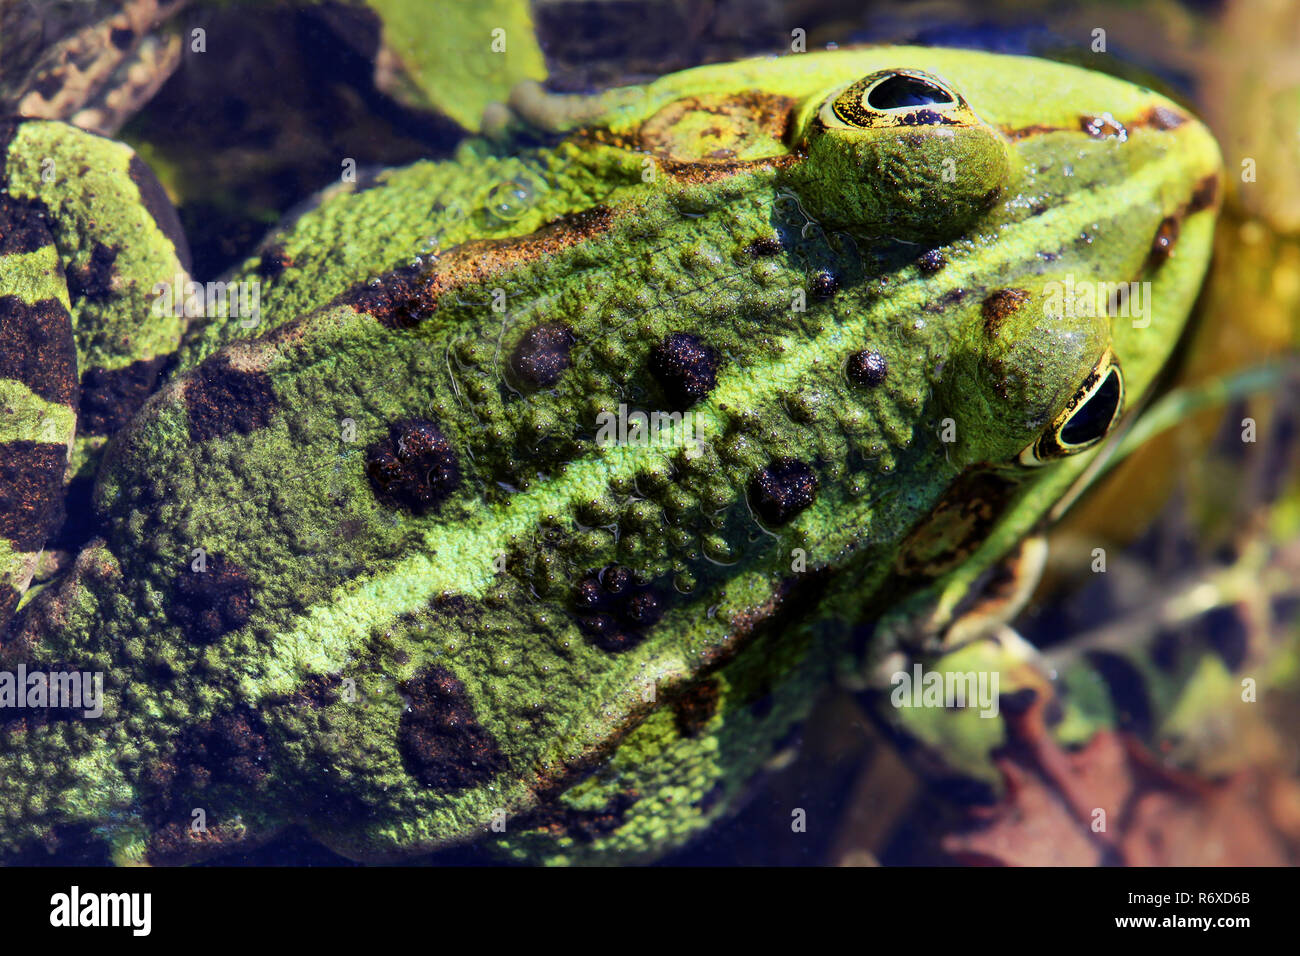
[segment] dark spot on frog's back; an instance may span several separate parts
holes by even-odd
[[[0,540],[11,541],[19,552],[38,551],[62,519],[62,487],[68,448],[63,444],[13,441],[4,444],[0,459]]]
[[[93,368],[83,373],[80,408],[77,425],[78,433],[90,435],[111,435],[123,426],[151,393],[166,359],[162,356],[149,359],[142,359],[118,369]]]
[[[17,199],[0,190],[0,255],[31,253],[53,243],[47,220],[48,213],[44,205],[36,200]]]
[[[128,166],[128,172],[140,195],[142,203],[164,236],[171,241],[178,259],[186,271],[190,271],[192,262],[189,246],[177,212],[154,173],[138,156],[133,155]]]
[[[828,299],[834,296],[839,289],[840,285],[838,277],[832,272],[825,270],[819,270],[813,275],[809,290],[814,297],[820,299]]]
[[[437,296],[442,288],[437,276],[428,275],[423,267],[412,265],[399,268],[343,293],[338,300],[341,304],[351,305],[357,312],[370,314],[388,329],[402,329],[413,328],[435,311]]]
[[[554,386],[571,363],[570,354],[576,339],[571,329],[565,324],[556,322],[538,325],[527,331],[523,336],[512,353],[511,367],[517,377],[530,387],[543,388]]]
[[[860,388],[873,388],[884,383],[888,375],[888,362],[884,355],[875,350],[862,350],[852,354],[846,363],[845,372],[851,383]]]
[[[594,645],[610,653],[626,651],[640,644],[663,613],[663,601],[659,593],[650,585],[636,583],[629,569],[618,565],[610,565],[581,579],[576,587],[573,601],[578,614],[579,627]]]
[[[240,784],[255,787],[266,781],[268,748],[265,722],[256,712],[241,710],[219,713],[209,720],[193,726],[182,737],[175,762],[180,775],[187,779],[177,781],[189,786],[201,786],[211,782]]]
[[[937,249],[930,249],[917,259],[917,265],[922,274],[928,276],[935,274],[943,268],[947,262],[946,258],[942,251]]]
[[[77,394],[76,353],[70,316],[62,304],[52,298],[29,304],[12,295],[2,295],[0,299],[0,379],[10,379],[21,383],[38,396],[50,402],[65,405],[73,405]]]
[[[981,310],[984,322],[984,332],[987,337],[993,338],[998,335],[1002,324],[1007,317],[1029,301],[1031,293],[1022,289],[1003,289],[991,293],[982,303]]]
[[[762,235],[752,240],[745,248],[746,255],[756,258],[763,258],[778,255],[784,248],[779,235],[774,233],[769,235]]]
[[[505,761],[496,741],[477,721],[464,684],[445,668],[433,665],[420,671],[400,688],[409,699],[409,704],[399,720],[398,743],[407,771],[424,786],[443,791],[457,791],[486,782],[505,767]]]
[[[73,301],[82,300],[93,303],[102,302],[109,298],[113,291],[113,281],[116,274],[114,267],[120,251],[97,241],[93,246],[89,260],[83,267],[72,267],[67,270],[68,291]]]
[[[818,477],[811,466],[794,458],[785,457],[776,460],[758,472],[751,480],[749,486],[749,497],[754,509],[766,524],[781,525],[791,520],[814,503],[819,485]]]
[[[366,469],[372,488],[380,499],[418,514],[434,509],[459,487],[461,479],[457,457],[449,442],[435,423],[424,419],[407,419],[391,424],[389,436],[367,448]]]
[[[675,408],[682,409],[689,407],[708,395],[716,385],[718,362],[716,352],[697,336],[684,332],[674,332],[667,336],[650,351],[649,370]]]
[[[220,711],[209,719],[189,726],[179,735],[174,752],[165,759],[147,762],[142,769],[142,782],[145,786],[140,807],[150,825],[148,859],[150,863],[175,864],[193,861],[199,853],[226,839],[212,822],[203,842],[194,840],[186,822],[176,822],[179,815],[188,821],[195,791],[202,791],[214,784],[232,785],[244,789],[264,790],[268,778],[269,752],[266,722],[256,711],[246,709]],[[240,836],[232,833],[237,843]]]
[[[203,644],[211,643],[224,634],[243,626],[250,618],[253,606],[252,587],[246,572],[239,566],[219,554],[205,555],[201,571],[192,564],[185,567],[175,579],[171,615],[183,629],[190,640]]]
[[[234,367],[226,356],[215,356],[198,367],[186,383],[184,393],[191,437],[202,442],[234,433],[247,434],[267,426],[278,405],[269,375],[263,371],[249,371]]]

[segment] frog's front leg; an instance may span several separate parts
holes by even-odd
[[[65,480],[89,482],[100,448],[151,392],[164,362],[179,344],[183,318],[159,292],[185,287],[188,280],[188,249],[175,212],[154,175],[131,149],[55,121],[0,122],[0,447],[0,627],[10,618],[34,577],[44,547],[62,522]]]
[[[978,577],[985,584],[949,610],[943,604],[946,585],[937,582],[913,622],[883,621],[875,656],[848,680],[872,713],[904,744],[915,767],[935,779],[976,781],[991,791],[1001,791],[1005,777],[997,758],[1029,738],[1064,748],[1084,746],[1101,734],[1125,731],[1135,743],[1191,768],[1205,755],[1191,742],[1222,732],[1241,680],[1261,665],[1247,655],[1232,661],[1203,633],[1180,633],[1184,615],[1204,613],[1207,593],[1228,606],[1249,590],[1248,574],[1226,573],[1212,582],[1200,582],[1196,601],[1165,600],[1166,609],[1134,624],[1101,626],[1080,635],[1048,635],[1054,643],[1041,649],[1011,626],[1039,582],[1046,552],[1045,540],[1034,536],[994,568]],[[1143,604],[1159,607],[1163,601],[1151,596]]]

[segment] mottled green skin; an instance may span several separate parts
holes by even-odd
[[[109,446],[94,495],[103,535],[27,612],[7,653],[105,671],[109,692],[103,719],[5,731],[0,837],[10,850],[44,839],[57,824],[89,824],[124,858],[176,859],[298,825],[341,853],[363,860],[393,859],[480,837],[520,860],[648,860],[698,833],[735,804],[756,772],[801,719],[851,639],[910,594],[930,602],[951,579],[985,567],[1039,520],[1091,454],[1032,469],[1014,463],[1065,405],[1109,344],[1123,366],[1130,405],[1138,400],[1176,340],[1206,262],[1213,212],[1187,210],[1194,189],[1218,171],[1218,150],[1194,119],[1163,130],[1137,120],[1163,99],[1072,67],[972,53],[886,47],[703,67],[597,101],[578,125],[533,99],[526,117],[576,131],[558,146],[499,155],[477,142],[452,161],[387,172],[368,190],[344,184],[274,238],[240,276],[264,276],[261,325],[198,321],[172,378]],[[904,243],[847,222],[826,230],[808,216],[863,188],[889,213],[889,184],[808,175],[813,156],[856,149],[851,132],[810,131],[807,122],[829,95],[862,77],[896,67],[929,71],[964,95],[980,147],[971,175],[990,176],[989,144],[1005,150],[1007,178],[977,221],[944,219],[965,182],[945,183],[896,207],[900,222],[925,223],[926,244]],[[648,411],[671,409],[649,367],[653,347],[673,331],[695,334],[720,355],[716,386],[690,408],[705,453],[692,459],[673,447],[597,447],[597,415],[623,404]],[[416,415],[438,423],[464,479],[426,515],[377,497],[365,461],[393,423]],[[632,648],[601,649],[575,623],[575,587],[587,573],[620,564],[660,593],[665,613]],[[455,704],[461,745],[436,782],[421,781],[401,743],[404,711],[435,667],[464,684]],[[654,115],[667,106],[698,131],[689,103],[759,93],[797,118],[784,141],[752,123],[731,165]],[[1150,325],[1042,316],[1043,284],[1066,274],[1112,281],[1151,280],[1157,305]],[[993,468],[1019,494],[999,503],[1004,522],[923,549],[904,543],[961,474]],[[240,624],[199,639],[178,608],[198,548],[239,571],[249,600]],[[773,527],[755,517],[751,480],[785,456],[809,464],[819,481],[814,502]],[[531,328],[560,320],[572,330],[570,364],[552,385],[529,387],[509,358]],[[864,387],[845,376],[848,357],[867,348],[887,359],[886,381]],[[1126,143],[1087,136],[1078,118],[1101,108],[1132,124]],[[990,334],[983,302],[1002,288],[1026,289],[1026,302]],[[1161,266],[1148,266],[1157,224],[1181,216],[1177,253]],[[924,163],[944,153],[926,127],[907,131]],[[505,178],[526,178],[528,199],[499,203]],[[207,835],[184,837],[193,807],[206,810]],[[940,249],[942,268],[917,265],[927,248]],[[743,108],[713,124],[744,129]],[[231,373],[252,392],[212,386]],[[198,781],[177,772],[197,762],[210,772]],[[228,407],[241,427],[215,428]]]

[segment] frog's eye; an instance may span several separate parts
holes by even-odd
[[[945,120],[944,111],[953,108],[965,108],[964,102],[938,79],[917,71],[899,71],[874,74],[853,84],[831,101],[829,114],[848,126],[863,129],[898,125],[917,126],[942,124]],[[823,122],[830,118],[823,112]]]
[[[1023,465],[1037,465],[1094,447],[1108,433],[1118,419],[1123,408],[1124,390],[1122,370],[1109,350],[1057,417],[1036,441],[1022,451],[1019,460]]]
[[[814,109],[811,102],[804,107],[797,161],[781,173],[813,217],[834,228],[917,243],[936,243],[960,235],[989,210],[1010,182],[1012,171],[1009,145],[1000,132],[979,118],[951,83],[919,70],[895,69],[877,72],[825,95]]]

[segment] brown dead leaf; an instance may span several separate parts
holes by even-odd
[[[1285,865],[1294,861],[1296,822],[1300,799],[1295,782],[1252,769],[1221,780],[1210,780],[1166,766],[1137,739],[1125,733],[1099,732],[1081,751],[1067,752],[1052,738],[1043,721],[1044,703],[1040,698],[1020,713],[1005,712],[1008,744],[995,760],[1007,787],[998,805],[973,811],[969,825],[942,838],[941,847],[957,861],[969,864],[1022,866],[1031,865],[1224,866]]]

